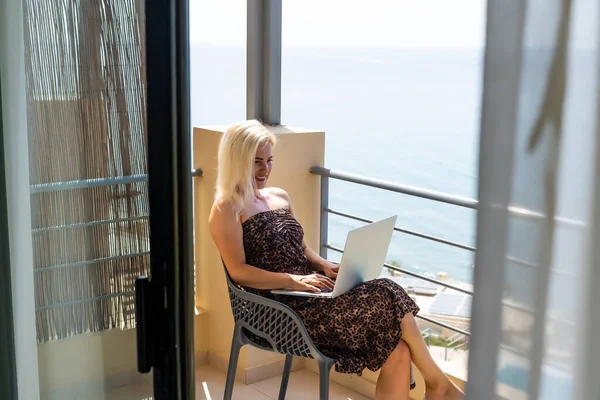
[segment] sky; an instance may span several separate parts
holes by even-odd
[[[377,46],[411,48],[480,48],[484,46],[486,0],[283,0],[282,46]],[[190,43],[217,45],[244,45],[246,32],[246,0],[190,0]]]

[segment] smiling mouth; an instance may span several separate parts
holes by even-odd
[[[258,182],[262,182],[266,181],[267,177],[265,176],[263,177],[255,177],[255,178]]]

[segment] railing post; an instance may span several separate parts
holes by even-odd
[[[320,220],[320,244],[319,249],[320,256],[326,259],[327,257],[327,248],[325,247],[328,243],[328,213],[326,210],[328,209],[329,185],[329,177],[321,174],[321,206],[320,213],[321,211]]]
[[[279,125],[281,117],[281,72],[282,0],[248,0],[247,5],[247,102],[246,106],[248,119],[258,119],[269,125]]]

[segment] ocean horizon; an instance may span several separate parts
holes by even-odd
[[[319,129],[326,131],[325,166],[329,168],[393,182],[472,198],[476,198],[483,50],[423,50],[388,48],[284,48],[282,59],[282,124]],[[371,219],[398,214],[397,226],[474,247],[476,213],[471,210],[333,180],[330,184],[330,208]],[[246,63],[244,47],[222,47],[191,45],[191,76],[192,126],[232,123],[245,118]],[[444,271],[450,278],[464,282],[472,282],[474,253],[395,232],[387,258],[409,270],[432,276]],[[363,224],[330,214],[329,223],[329,243],[343,248],[347,231]],[[329,257],[336,260],[337,254],[330,250]]]

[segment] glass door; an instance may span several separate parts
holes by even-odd
[[[100,0],[9,0],[0,9],[1,41],[2,136],[5,146],[6,183],[0,181],[0,206],[6,198],[6,220],[0,207],[0,239],[5,230],[8,237],[0,255],[10,254],[10,259],[2,267],[0,288],[8,287],[5,272],[12,273],[13,329],[0,332],[4,336],[15,336],[5,364],[14,372],[6,375],[21,399],[194,399],[191,183],[188,70],[188,1]],[[25,356],[22,348],[37,348]]]

